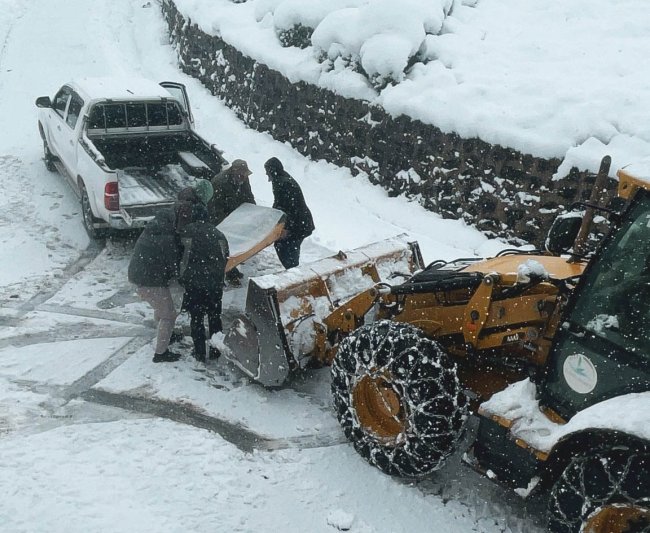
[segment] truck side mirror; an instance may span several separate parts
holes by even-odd
[[[576,239],[582,223],[583,217],[581,212],[570,212],[558,216],[554,221],[548,233],[545,243],[545,247],[548,252],[554,255],[559,255],[566,252],[572,248]]]
[[[49,96],[43,96],[37,98],[35,103],[37,107],[42,108],[52,108],[52,104]]]

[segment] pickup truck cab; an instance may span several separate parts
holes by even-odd
[[[84,225],[92,239],[104,237],[110,229],[119,230],[143,227],[159,209],[173,204],[179,190],[199,179],[208,179],[223,168],[226,163],[219,150],[194,132],[194,123],[186,90],[182,84],[170,82],[159,83],[139,78],[84,78],[64,84],[52,98],[45,96],[37,99],[39,132],[43,142],[45,164],[50,171],[57,170],[65,176],[81,201]]]

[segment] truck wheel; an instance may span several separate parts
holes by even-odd
[[[80,184],[81,200],[82,218],[84,226],[90,238],[94,240],[107,238],[108,230],[105,228],[97,228],[93,225],[102,221],[93,215],[87,191],[83,183]]]
[[[611,450],[575,458],[566,468],[551,490],[548,508],[549,521],[548,528],[552,533],[623,533],[629,531],[637,531],[635,524],[643,523],[650,518],[650,454],[639,454],[625,450]]]
[[[51,172],[56,172],[57,169],[54,163],[56,159],[50,150],[46,139],[43,137],[44,158],[44,162],[47,170]]]
[[[408,477],[422,477],[438,469],[453,451],[461,435],[467,415],[467,399],[458,380],[455,364],[437,343],[427,338],[422,331],[410,325],[384,320],[359,328],[342,341],[332,367],[332,395],[338,419],[346,435],[361,456],[387,474]]]

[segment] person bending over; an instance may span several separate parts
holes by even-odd
[[[194,357],[200,361],[206,361],[206,335],[205,322],[206,316],[208,321],[208,338],[222,330],[221,315],[224,278],[226,265],[229,254],[228,243],[225,236],[208,219],[208,212],[200,202],[192,206],[191,221],[179,230],[183,251],[180,267],[179,281],[185,288],[183,307],[190,315],[190,326],[194,347]],[[218,358],[220,354],[217,349],[210,347],[210,358]]]

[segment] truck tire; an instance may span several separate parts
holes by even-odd
[[[82,218],[83,224],[90,238],[94,240],[103,239],[107,237],[108,233],[108,229],[104,228],[95,228],[94,223],[103,222],[93,215],[87,191],[82,181],[79,186],[80,187]]]
[[[332,396],[338,419],[347,437],[361,456],[387,474],[405,477],[423,477],[440,468],[448,456],[453,452],[462,432],[467,415],[467,399],[458,380],[455,364],[436,342],[426,337],[422,331],[410,325],[383,320],[357,329],[341,342],[332,367]]]
[[[43,134],[41,132],[43,142],[44,154],[44,161],[46,169],[51,172],[56,172],[57,169],[54,163],[56,158],[52,153],[49,148],[47,141]]]
[[[623,533],[627,531],[635,531],[635,524],[639,524],[650,518],[650,454],[636,453],[626,450],[617,449],[577,457],[567,466],[551,490],[548,507],[548,529],[553,533]]]

